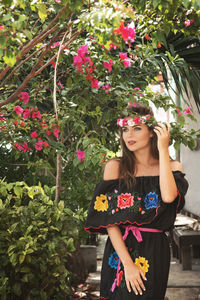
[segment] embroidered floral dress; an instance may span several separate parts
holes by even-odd
[[[182,209],[185,201],[184,196],[188,188],[188,184],[183,174],[178,170],[173,172],[179,194],[174,202],[167,204],[162,201],[159,185],[159,176],[144,176],[136,177],[136,183],[133,187],[128,189],[124,183],[120,185],[118,179],[114,180],[102,180],[96,187],[93,198],[88,213],[85,229],[92,233],[96,233],[107,234],[107,228],[115,224],[119,226],[123,237],[133,262],[143,270],[147,279],[144,283],[146,290],[142,295],[137,295],[132,291],[128,292],[125,281],[123,266],[108,237],[104,253],[101,275],[100,294],[100,299],[119,300],[134,300],[138,299],[145,300],[163,300],[166,291],[170,261],[170,256],[169,243],[165,232],[172,228],[176,217],[176,213]],[[156,232],[151,232],[152,228]]]

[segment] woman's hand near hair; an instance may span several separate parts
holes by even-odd
[[[157,123],[159,125],[154,127],[154,131],[157,135],[158,140],[157,144],[159,152],[159,164],[160,174],[159,179],[161,195],[163,202],[168,203],[170,203],[174,201],[178,194],[178,192],[175,180],[172,171],[170,163],[170,159],[168,147],[169,147],[170,133],[170,126],[167,122],[167,126],[161,123]],[[181,165],[180,166],[180,170],[182,170]]]
[[[114,225],[107,228],[108,234],[112,243],[112,244],[120,259],[124,267],[124,274],[127,288],[130,293],[132,288],[135,294],[138,295],[138,292],[141,296],[142,294],[142,290],[146,291],[145,290],[145,287],[143,281],[144,280],[146,280],[145,276],[142,270],[136,265],[134,263],[131,257],[123,240],[121,231],[120,230],[118,226]]]

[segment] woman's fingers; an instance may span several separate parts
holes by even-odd
[[[126,283],[128,291],[131,292],[131,288],[129,280],[126,279]]]

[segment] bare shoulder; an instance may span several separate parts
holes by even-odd
[[[170,162],[172,171],[179,171],[183,172],[182,164],[180,162],[175,160],[171,160]]]
[[[119,177],[119,166],[120,160],[118,159],[112,159],[108,161],[105,166],[104,171],[103,179],[106,180],[118,179]]]

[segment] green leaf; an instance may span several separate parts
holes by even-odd
[[[14,189],[14,193],[15,193],[17,197],[21,198],[23,194],[23,188],[19,187],[20,186],[15,186]]]
[[[38,13],[40,18],[43,23],[44,21],[47,17],[47,9],[45,3],[40,3],[37,5],[38,9]]]
[[[3,57],[4,62],[9,66],[12,67],[15,65],[16,61],[16,57],[13,51],[9,50],[6,50],[5,55]]]
[[[25,29],[24,32],[24,34],[29,38],[27,39],[32,40],[32,36],[33,38],[31,31]]]

